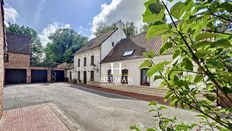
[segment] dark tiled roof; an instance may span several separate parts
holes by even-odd
[[[6,33],[7,45],[7,52],[19,53],[24,54],[31,54],[31,42],[30,37],[26,36],[13,33],[6,32],[8,33]]]
[[[143,58],[144,57],[143,54],[144,52],[153,50],[157,56],[159,53],[159,51],[162,45],[162,40],[161,36],[156,37],[152,39],[149,41],[146,40],[146,33],[142,33],[135,36],[131,37],[130,37],[120,41],[110,52],[101,62],[101,63],[105,63],[117,61],[133,59],[139,58]],[[129,56],[123,56],[123,54],[127,51],[132,51],[130,50],[134,50],[133,54]]]
[[[74,55],[80,53],[93,49],[100,46],[105,40],[111,36],[114,32],[118,30],[118,28],[116,28],[116,29],[103,34],[99,36],[88,41],[86,45],[80,49],[75,53],[74,54]]]

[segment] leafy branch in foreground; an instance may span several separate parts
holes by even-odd
[[[156,36],[162,36],[163,41],[163,45],[160,50],[160,56],[172,52],[172,62],[165,62],[154,64],[153,59],[155,56],[153,51],[146,53],[147,60],[141,65],[141,68],[149,68],[147,75],[154,80],[159,79],[164,79],[160,86],[167,88],[167,92],[165,99],[170,102],[170,106],[178,106],[194,110],[201,114],[197,116],[204,120],[204,122],[195,123],[200,126],[204,126],[205,129],[209,128],[211,130],[232,130],[232,108],[231,110],[232,102],[232,74],[231,70],[232,60],[232,39],[231,30],[231,26],[232,2],[224,2],[217,0],[208,0],[204,1],[200,0],[196,1],[191,0],[187,0],[184,2],[177,2],[169,9],[167,5],[170,1],[166,3],[158,0],[148,0],[145,4],[146,10],[143,16],[145,21],[149,26],[147,33],[147,38],[151,39]],[[169,130],[170,126],[167,126],[155,128],[153,130]],[[170,19],[171,23],[167,23],[164,19],[166,18]],[[179,124],[172,123],[171,129],[172,128]],[[224,106],[223,108],[217,105],[219,103]],[[186,124],[182,124],[188,127],[192,127]],[[203,94],[203,98],[198,97]],[[228,25],[222,28],[222,25]]]

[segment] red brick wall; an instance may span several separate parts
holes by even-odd
[[[5,68],[16,68],[20,69],[21,68],[25,69],[26,67],[26,69],[30,67],[30,55],[16,53],[12,53],[8,52],[7,55],[8,53],[8,60],[10,60],[6,63],[5,64]]]
[[[2,10],[3,10],[2,0],[0,0],[1,7],[0,12],[0,120],[3,114],[3,89],[4,73],[4,68],[3,57],[4,49],[3,51],[4,43],[4,30],[3,25],[4,27],[3,22],[3,14]]]

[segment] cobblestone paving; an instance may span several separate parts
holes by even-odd
[[[4,111],[3,120],[3,131],[69,131],[68,129],[56,115],[51,109],[48,105],[44,104],[40,104],[42,105],[37,105],[19,108],[14,109],[10,110]]]

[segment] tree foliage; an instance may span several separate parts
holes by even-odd
[[[73,53],[74,53],[78,50],[87,42],[87,38],[82,36],[73,30],[68,28],[59,28],[61,29],[57,29],[56,32],[50,35],[49,38],[51,42],[48,43],[45,49],[45,58],[44,63],[48,66],[54,66],[57,64],[65,62],[73,62]]]
[[[24,35],[29,36],[31,39],[31,43],[32,41],[31,45],[32,53],[31,60],[31,64],[34,66],[40,66],[42,61],[43,47],[41,42],[36,31],[33,29],[29,27],[23,26],[21,26],[17,24],[10,24],[9,22],[9,26],[6,29],[7,33],[8,32]]]
[[[127,23],[123,23],[123,29],[127,37],[132,36],[137,34],[138,30],[135,26],[133,22],[125,22]],[[111,25],[103,25],[97,28],[97,29],[94,33],[95,36],[99,36],[104,33],[108,32],[108,31],[116,29],[116,25],[115,23]]]
[[[177,106],[194,110],[200,113],[197,117],[199,117],[203,120],[193,125],[184,124],[184,123],[179,124],[175,123],[175,119],[161,117],[159,114],[155,116],[161,124],[159,127],[146,129],[150,131],[157,130],[189,130],[197,126],[207,130],[232,130],[232,107],[232,99],[231,95],[232,91],[232,73],[231,69],[232,47],[232,33],[228,25],[231,25],[232,3],[227,1],[223,2],[218,0],[208,0],[204,1],[200,0],[194,1],[192,0],[180,1],[176,3],[169,9],[167,5],[172,1],[166,2],[155,0],[148,0],[145,4],[146,10],[143,16],[144,20],[149,26],[147,34],[148,39],[161,35],[163,40],[163,45],[160,51],[161,55],[165,54],[172,49],[172,56],[173,60],[170,62],[163,62],[158,64],[154,64],[152,57],[147,57],[147,60],[140,67],[149,67],[148,76],[152,78],[155,76],[164,79],[160,86],[168,89],[165,100],[169,101],[171,106]],[[197,96],[204,91],[204,99],[199,99]],[[169,18],[171,23],[164,22],[164,17]],[[218,100],[224,107],[216,106]],[[133,128],[140,130],[135,126],[131,126]],[[223,28],[218,24],[225,25]]]

